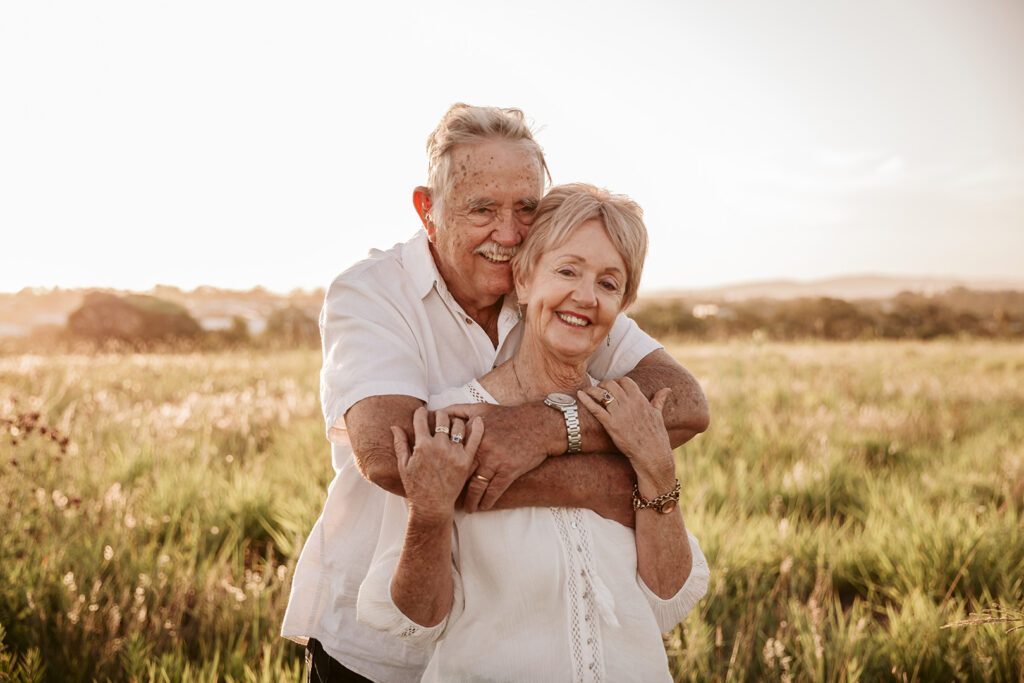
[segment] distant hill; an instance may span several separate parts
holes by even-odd
[[[670,290],[641,293],[640,301],[653,301],[673,299],[697,299],[713,301],[739,301],[758,298],[783,300],[807,297],[826,297],[849,300],[884,299],[892,297],[902,292],[911,292],[928,296],[941,293],[957,287],[981,291],[1024,291],[1024,276],[1019,280],[1003,279],[975,279],[937,276],[905,277],[865,274],[810,281],[780,280],[744,283],[716,287],[684,290]]]

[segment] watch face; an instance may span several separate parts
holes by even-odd
[[[670,499],[663,503],[659,508],[659,513],[666,514],[670,512],[674,509],[676,505],[676,500]]]
[[[572,396],[562,393],[550,393],[546,398],[547,402],[562,406],[571,406],[576,404],[575,400]]]

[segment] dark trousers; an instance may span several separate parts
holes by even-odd
[[[368,679],[351,671],[325,652],[320,642],[315,639],[309,639],[306,650],[307,683],[373,683]]]

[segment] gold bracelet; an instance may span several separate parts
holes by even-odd
[[[633,509],[638,510],[648,508],[653,508],[662,514],[666,514],[670,512],[675,508],[680,496],[680,482],[677,478],[673,489],[650,500],[645,499],[640,495],[637,483],[634,483],[633,492]]]

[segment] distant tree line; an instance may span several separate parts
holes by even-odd
[[[699,301],[680,299],[642,303],[630,312],[631,317],[646,331],[654,337],[675,336],[706,340],[717,340],[752,336],[774,340],[792,340],[814,338],[833,340],[900,339],[929,339],[964,336],[979,338],[1024,338],[1024,291],[981,291],[955,288],[943,293],[929,296],[905,291],[890,299],[850,301],[825,297],[783,300],[769,299],[752,299],[741,301]]]
[[[630,311],[631,317],[653,337],[679,337],[711,341],[742,337],[784,341],[816,338],[828,340],[927,339],[958,337],[1024,339],[1024,291],[980,291],[957,288],[932,296],[904,292],[892,298],[850,301],[826,297],[787,299],[751,299],[739,301],[700,301],[681,299],[642,302]],[[267,348],[317,348],[321,342],[315,314],[294,305],[281,306],[268,315],[262,332],[254,334],[245,318],[235,315],[225,329],[205,330],[183,304],[150,295],[88,292],[80,307],[69,315],[66,325],[40,327],[28,338],[2,340],[0,352],[49,349],[158,350],[213,350],[246,347]]]
[[[270,313],[261,332],[253,335],[246,319],[235,315],[226,329],[205,330],[182,304],[151,295],[135,294],[120,295],[106,292],[91,292],[86,295],[80,307],[69,315],[65,327],[55,326],[37,329],[29,339],[22,340],[19,344],[47,348],[77,348],[138,351],[157,350],[214,350],[241,347],[284,348],[318,347],[320,342],[319,325],[314,315],[292,305],[281,307]]]

